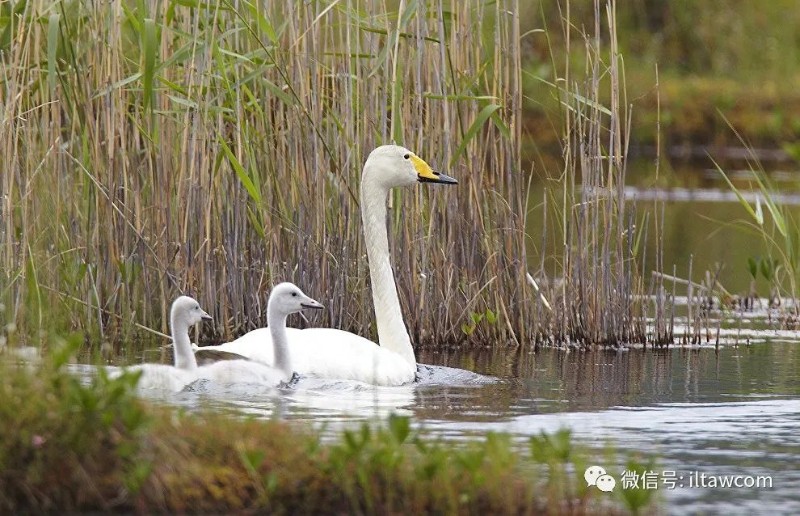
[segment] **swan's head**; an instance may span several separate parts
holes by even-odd
[[[457,184],[457,180],[442,173],[434,172],[428,163],[406,148],[394,145],[386,145],[375,148],[369,155],[365,164],[362,180],[375,182],[387,188],[411,185],[418,182],[445,184]]]
[[[191,326],[203,320],[212,320],[212,317],[202,309],[196,300],[188,296],[180,296],[172,303],[171,314],[172,320],[176,322],[181,322],[189,326]]]
[[[293,313],[299,312],[305,309],[320,309],[324,308],[322,304],[307,296],[295,285],[289,282],[285,282],[279,284],[273,288],[268,301],[268,311],[283,316],[287,316]]]

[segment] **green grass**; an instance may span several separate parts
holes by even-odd
[[[0,511],[6,513],[53,511],[191,512],[347,513],[526,514],[554,514],[619,513],[652,503],[652,499],[628,501],[621,493],[614,497],[586,487],[582,473],[593,456],[576,444],[567,430],[541,435],[516,443],[508,435],[490,434],[473,442],[454,444],[432,438],[423,431],[412,429],[408,418],[391,416],[385,423],[345,431],[339,436],[321,442],[319,433],[298,423],[237,418],[200,409],[191,413],[147,404],[131,395],[137,378],[128,374],[112,380],[101,374],[86,384],[65,372],[64,366],[81,341],[54,339],[51,354],[39,367],[0,361]]]
[[[747,161],[750,177],[746,178],[747,187],[757,192],[758,196],[753,206],[743,197],[744,187],[740,181],[734,182],[720,165],[711,158],[718,172],[730,189],[735,193],[744,213],[744,218],[733,221],[742,231],[753,235],[762,242],[767,252],[766,256],[748,256],[748,269],[754,285],[759,276],[767,282],[770,290],[769,294],[770,304],[776,301],[779,306],[782,296],[797,300],[800,281],[800,227],[791,207],[781,204],[777,198],[779,192],[762,166],[756,154],[731,125],[731,131],[739,138],[742,145],[748,149],[749,154]],[[799,309],[793,301],[781,311],[781,318],[784,325],[791,328],[795,327]]]

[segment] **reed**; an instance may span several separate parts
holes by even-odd
[[[737,184],[717,161],[711,158],[717,171],[727,184],[730,190],[734,192],[740,205],[744,210],[744,218],[733,221],[741,230],[753,235],[762,241],[767,252],[767,256],[748,257],[748,269],[752,278],[750,291],[741,301],[744,308],[751,308],[758,296],[754,286],[759,275],[767,282],[769,290],[769,308],[780,308],[781,322],[786,327],[795,328],[799,314],[797,302],[800,279],[800,226],[793,211],[781,202],[779,192],[762,165],[755,151],[726,118],[722,117],[747,151],[747,168],[750,174],[747,179],[750,186],[757,194],[753,205],[745,198],[746,190]],[[783,298],[790,302],[781,307]]]
[[[547,170],[547,165],[542,164],[551,186],[546,188],[546,210],[557,222],[555,236],[542,253],[554,256],[554,262],[540,268],[539,275],[553,274],[559,281],[551,281],[548,296],[555,301],[555,309],[544,314],[549,334],[543,340],[547,342],[584,346],[596,344],[615,345],[670,341],[672,336],[663,331],[647,332],[645,315],[647,307],[642,301],[647,288],[640,267],[644,262],[642,241],[647,238],[648,227],[657,236],[660,232],[657,216],[651,224],[648,219],[636,220],[635,211],[629,207],[624,195],[627,157],[631,126],[631,106],[626,96],[623,60],[617,44],[616,3],[595,1],[593,26],[575,26],[570,16],[570,3],[566,3],[561,15],[561,40],[565,42],[567,58],[553,61],[554,79],[547,84],[558,97],[563,113],[562,143],[563,165],[560,171]],[[659,290],[656,294],[655,314],[656,326],[664,319],[667,307]],[[580,43],[579,49],[571,51],[572,41]]]
[[[166,331],[168,305],[179,292],[195,296],[215,317],[202,339],[219,341],[265,324],[266,293],[276,281],[293,281],[327,306],[312,322],[371,336],[374,330],[358,204],[360,168],[370,149],[393,141],[407,146],[461,182],[453,189],[422,188],[393,194],[389,218],[393,263],[407,326],[417,345],[442,344],[469,339],[505,343],[615,343],[643,338],[641,310],[633,298],[643,288],[636,271],[633,221],[622,196],[628,121],[624,96],[605,108],[596,100],[602,77],[611,76],[611,91],[624,94],[619,55],[614,46],[606,63],[600,27],[616,41],[613,1],[607,10],[595,1],[596,22],[592,34],[582,34],[589,66],[585,79],[566,69],[561,93],[565,104],[563,210],[556,220],[563,230],[563,288],[546,288],[556,310],[549,311],[525,279],[531,261],[525,228],[532,209],[527,198],[529,179],[521,164],[522,54],[518,0],[484,2],[278,1],[273,2],[115,1],[96,6],[79,2],[34,0],[5,5],[0,37],[2,122],[0,128],[2,151],[0,258],[7,320],[23,330],[13,338],[35,340],[40,328],[84,332],[89,343],[108,343],[119,353],[120,342],[133,342],[144,327]],[[568,12],[562,24],[570,42]]]

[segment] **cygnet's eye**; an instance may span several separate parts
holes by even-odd
[[[408,160],[410,158],[410,154],[406,153],[408,154],[406,154],[402,157],[404,157],[404,159]]]

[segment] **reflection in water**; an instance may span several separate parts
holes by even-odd
[[[729,189],[677,188],[664,189],[660,188],[640,188],[627,186],[624,190],[625,199],[633,201],[661,201],[684,202],[718,202],[734,203],[737,207],[740,201],[736,193]],[[800,205],[800,195],[795,193],[775,192],[769,197],[776,204],[796,206]],[[766,197],[758,191],[741,191],[740,195],[747,202],[753,204],[760,202],[766,206]]]
[[[796,467],[800,446],[800,355],[795,342],[762,342],[750,346],[724,347],[717,352],[712,349],[691,349],[572,352],[546,351],[535,354],[520,354],[512,362],[501,352],[487,352],[476,355],[423,354],[422,359],[458,366],[471,361],[482,371],[507,379],[502,383],[476,390],[454,387],[437,391],[418,389],[419,400],[414,413],[421,426],[434,435],[460,440],[478,437],[489,431],[507,432],[520,438],[569,426],[579,441],[600,448],[609,443],[620,451],[637,451],[658,456],[659,471],[674,471],[687,476],[695,472],[711,475],[771,475],[774,484],[771,490],[679,488],[661,491],[671,507],[689,509],[693,512],[748,514],[761,512],[800,513],[800,472]]]
[[[698,283],[709,270],[713,275],[719,270],[718,281],[732,294],[746,294],[749,290],[751,278],[748,268],[748,258],[765,257],[775,253],[751,227],[748,231],[738,222],[749,221],[749,215],[718,175],[708,188],[678,188],[668,189],[626,187],[625,193],[630,207],[635,210],[637,220],[643,235],[653,235],[656,231],[654,224],[658,219],[661,238],[643,238],[641,255],[646,258],[641,271],[661,270],[684,279],[689,279],[690,263],[693,280]],[[529,265],[532,270],[538,270],[540,257],[544,257],[545,274],[550,277],[561,277],[563,238],[559,227],[543,228],[543,221],[559,220],[554,216],[545,217],[544,206],[556,213],[560,213],[560,207],[550,202],[546,204],[540,201],[546,194],[544,184],[533,187],[530,196],[532,209],[526,228],[529,245],[529,256],[534,257]],[[774,199],[797,220],[800,213],[800,194],[793,192],[775,193]],[[755,283],[761,296],[769,296],[770,284],[760,275]],[[748,191],[743,195],[753,207],[758,194]],[[686,294],[685,286],[679,286],[677,294]],[[662,268],[658,267],[657,258],[663,254]],[[559,195],[547,195],[547,199],[560,199]]]
[[[167,401],[191,410],[209,408],[233,414],[311,422],[327,439],[367,421],[378,421],[393,413],[412,415],[414,424],[432,437],[459,440],[481,437],[488,431],[508,432],[522,442],[529,436],[565,426],[571,428],[580,443],[601,449],[608,444],[623,452],[634,451],[657,455],[659,469],[687,473],[773,475],[773,490],[674,489],[661,491],[670,505],[698,511],[744,513],[771,511],[800,513],[800,471],[796,468],[800,445],[800,354],[797,341],[761,342],[749,346],[691,349],[568,352],[551,349],[533,353],[493,349],[464,353],[418,352],[420,362],[469,369],[496,377],[499,381],[487,382],[454,376],[449,368],[433,367],[424,383],[401,387],[377,387],[354,382],[302,378],[290,388],[271,389],[250,385],[219,387],[200,382]],[[89,374],[88,366],[74,366],[76,374]],[[605,464],[610,471],[621,465]]]
[[[769,399],[757,401],[729,403],[675,403],[644,407],[617,407],[599,411],[520,415],[506,422],[474,422],[427,421],[426,428],[432,432],[457,438],[466,435],[481,435],[489,431],[501,431],[523,436],[570,427],[578,440],[600,449],[608,443],[622,453],[635,451],[658,456],[656,472],[671,471],[685,478],[695,473],[710,476],[736,475],[769,476],[774,487],[768,490],[746,489],[690,489],[688,485],[663,492],[671,508],[677,513],[680,506],[699,514],[703,512],[741,514],[768,513],[797,514],[800,509],[800,472],[796,467],[800,444],[800,400]],[[619,479],[624,466],[620,464],[602,464]]]

